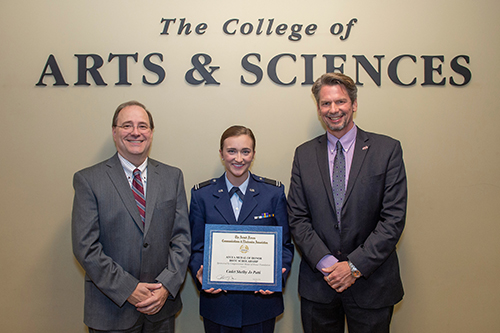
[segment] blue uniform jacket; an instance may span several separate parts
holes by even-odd
[[[191,192],[190,223],[192,234],[192,253],[189,265],[192,275],[198,287],[201,288],[196,277],[197,272],[203,263],[205,224],[225,224],[260,225],[282,226],[283,232],[282,264],[286,271],[283,277],[284,281],[290,270],[294,251],[289,231],[286,199],[284,192],[284,186],[280,183],[272,182],[264,178],[251,174],[238,221],[236,221],[226,186],[224,175],[217,179],[213,179],[194,187]],[[252,291],[230,291],[213,295],[200,291],[200,312],[201,316],[221,325],[233,327],[240,327],[257,323],[276,317],[284,311],[282,293],[276,293],[269,295],[256,294]],[[260,216],[266,213],[275,216],[256,220],[254,216]]]

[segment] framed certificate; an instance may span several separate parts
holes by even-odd
[[[219,224],[205,224],[205,230],[203,282],[202,289],[208,289],[239,290],[256,291],[261,290],[282,291],[282,226],[251,226]]]

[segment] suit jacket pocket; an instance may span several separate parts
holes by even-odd
[[[167,220],[166,221],[170,222],[167,224],[171,225],[175,218],[176,205],[176,201],[173,199],[165,201],[157,202],[154,211],[153,216],[153,220],[160,218],[163,221]]]
[[[175,202],[176,203],[174,199],[173,199],[165,201],[157,202],[155,208],[161,210],[165,209],[169,209],[170,206],[175,206]]]
[[[385,177],[385,173],[382,173],[380,174],[368,176],[361,178],[361,182],[364,184],[371,184],[380,182],[384,181]]]

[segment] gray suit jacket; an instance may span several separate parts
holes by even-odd
[[[184,280],[190,253],[190,229],[188,219],[187,204],[182,172],[178,169],[150,159],[148,163],[148,178],[146,198],[146,231],[144,228],[132,192],[117,154],[113,158],[75,173],[73,182],[75,193],[72,217],[72,241],[74,255],[85,270],[85,300],[84,321],[87,326],[100,330],[121,330],[129,328],[136,322],[140,314],[127,300],[139,282],[161,282],[171,294],[160,312],[152,316],[147,316],[148,320],[155,321],[167,318],[178,312],[182,305],[178,292]]]
[[[403,290],[396,251],[396,246],[404,228],[406,213],[407,191],[406,178],[400,142],[386,136],[365,132],[358,128],[352,164],[341,215],[342,226],[340,230],[336,215],[329,172],[326,134],[305,143],[296,149],[293,165],[288,204],[290,228],[296,244],[302,253],[302,259],[299,276],[299,292],[302,297],[320,303],[330,303],[338,294],[323,280],[323,274],[316,269],[316,265],[326,254],[331,254],[341,261],[351,260],[363,275],[349,289],[358,305],[363,308],[377,308],[393,305],[403,298]]]

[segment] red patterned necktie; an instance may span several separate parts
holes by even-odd
[[[132,190],[141,218],[143,225],[145,224],[145,210],[146,204],[143,185],[141,177],[141,173],[139,169],[135,169],[133,172]]]

